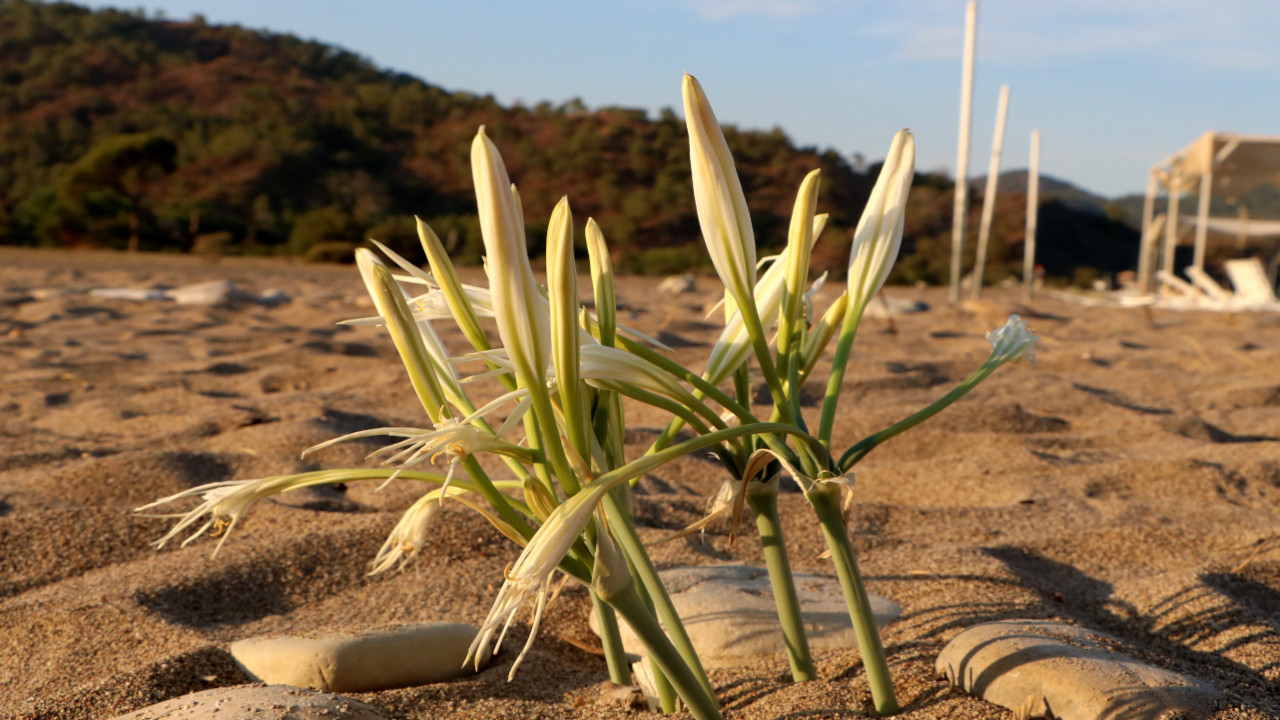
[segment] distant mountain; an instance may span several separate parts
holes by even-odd
[[[1232,218],[1243,217],[1271,219],[1280,219],[1280,189],[1275,184],[1265,183],[1239,198],[1212,197],[1209,210],[1211,216]],[[1135,227],[1141,227],[1145,196],[1141,194],[1132,194],[1113,199],[1110,204],[1112,214]],[[1197,211],[1197,199],[1195,195],[1183,197],[1178,211],[1183,215],[1194,215]],[[1168,213],[1168,200],[1163,196],[1158,199],[1155,210],[1156,214]]]
[[[1106,214],[1108,199],[1083,189],[1069,182],[1042,173],[1039,178],[1039,195],[1042,202],[1055,200],[1067,207],[1082,211],[1101,215]],[[1029,170],[1013,170],[1000,173],[998,184],[998,192],[1010,192],[1027,193],[1029,178]],[[969,180],[970,192],[980,194],[985,191],[986,175]]]
[[[674,113],[612,107],[589,109],[580,101],[503,107],[492,96],[447,91],[415,77],[384,70],[348,50],[287,35],[209,24],[198,16],[182,23],[119,10],[92,11],[72,4],[5,0],[0,9],[0,244],[136,247],[151,250],[297,254],[318,258],[350,258],[354,245],[371,236],[409,252],[417,245],[412,215],[426,218],[461,261],[478,261],[482,248],[469,167],[469,145],[481,124],[500,149],[522,196],[531,250],[539,252],[553,204],[567,195],[579,228],[591,216],[604,230],[620,272],[674,273],[709,266],[693,201],[685,125]],[[814,269],[844,273],[852,236],[879,167],[860,172],[836,151],[795,146],[781,129],[754,131],[725,126],[763,254],[784,244],[797,187],[810,170],[823,171],[818,211],[830,214],[825,235],[813,252]],[[1043,176],[1041,188],[1057,240],[1045,269],[1067,279],[1111,270],[1129,255],[1130,231],[1104,215],[1105,200],[1063,181]],[[918,175],[908,203],[898,281],[946,281],[954,184],[943,176]],[[1004,175],[986,275],[993,283],[1018,271],[1025,210],[1025,171]],[[973,212],[969,234],[975,235],[979,212]]]
[[[551,208],[566,195],[579,226],[592,216],[600,223],[624,271],[671,272],[707,263],[705,251],[694,251],[699,240],[684,122],[669,110],[651,118],[644,110],[611,107],[589,110],[579,100],[504,108],[490,96],[445,91],[415,77],[383,70],[358,55],[330,45],[237,27],[149,18],[142,12],[94,11],[68,4],[9,0],[0,9],[0,244],[137,246],[152,250],[220,247],[223,251],[350,256],[350,246],[370,236],[409,248],[417,244],[411,216],[422,215],[463,259],[478,260],[481,246],[469,162],[471,141],[481,124],[500,149],[522,196],[532,248],[540,248]],[[808,171],[821,168],[821,210],[830,213],[829,233],[846,248],[873,182],[834,151],[795,147],[781,130],[747,131],[724,128],[751,201],[758,238],[766,249],[784,243],[797,187]],[[672,77],[672,97],[678,98],[679,77]]]

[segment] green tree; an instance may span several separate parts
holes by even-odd
[[[96,194],[100,200],[103,195],[124,207],[128,223],[128,250],[137,252],[139,245],[139,231],[160,179],[175,170],[177,149],[172,140],[155,134],[128,134],[107,138],[96,145],[71,167],[60,188],[60,195],[68,206],[79,211],[88,212]]]

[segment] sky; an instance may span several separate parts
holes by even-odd
[[[94,1],[89,6],[126,5],[182,21],[199,12],[211,23],[243,25],[336,44],[388,69],[408,73],[445,89],[494,95],[501,103],[582,100],[588,107],[681,108],[680,85],[684,71],[699,77],[722,124],[758,129],[782,128],[795,143],[880,159],[896,130],[909,126],[917,139],[917,170],[954,172],[957,155],[965,5],[964,0],[612,0],[536,2],[509,0],[144,0],[124,3]],[[1027,168],[1031,129],[1042,131],[1041,171],[1107,197],[1144,191],[1148,169],[1210,130],[1280,136],[1280,2],[1265,0],[984,0],[980,1],[969,177],[987,174],[1000,85],[1012,86],[1001,170]]]

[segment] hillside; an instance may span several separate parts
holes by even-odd
[[[560,106],[502,107],[492,97],[446,91],[416,78],[383,70],[351,52],[316,42],[237,27],[154,19],[135,13],[15,0],[0,7],[0,243],[51,246],[137,247],[151,250],[288,253],[334,258],[348,253],[354,242],[370,235],[402,247],[414,244],[411,215],[425,217],[464,259],[478,260],[480,244],[469,170],[469,141],[482,124],[501,149],[524,200],[532,246],[536,249],[551,208],[561,195],[568,195],[579,227],[589,215],[599,222],[625,271],[671,272],[701,262],[683,122],[670,110],[652,118],[643,110],[611,107],[589,110],[578,100]],[[744,131],[726,127],[763,247],[777,247],[784,239],[796,187],[809,169],[824,171],[820,209],[832,215],[816,261],[837,270],[846,262],[850,237],[874,177],[856,172],[837,152],[795,147],[782,130]],[[904,279],[939,280],[940,238],[949,237],[951,182],[923,176],[912,198],[905,247]],[[995,258],[1020,252],[1022,219],[1002,216],[992,243]],[[1075,265],[1099,266],[1102,259],[1077,252],[1062,275],[1069,278]],[[1015,192],[1001,198],[1016,215]]]
[[[1057,201],[1065,206],[1086,212],[1097,214],[1105,214],[1107,199],[1077,186],[1070,182],[1049,175],[1041,174],[1039,178],[1039,195],[1041,202]],[[1025,194],[1028,188],[1029,174],[1028,170],[1013,170],[1000,173],[998,180],[998,192],[1012,192]],[[985,190],[986,175],[969,180],[971,192],[981,193]]]

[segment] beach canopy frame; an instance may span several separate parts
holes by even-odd
[[[1202,274],[1210,230],[1220,236],[1237,239],[1242,243],[1280,236],[1280,221],[1239,218],[1210,218],[1209,213],[1211,197],[1239,198],[1266,182],[1280,186],[1280,136],[1247,135],[1209,130],[1179,152],[1152,167],[1149,175],[1144,208],[1138,272],[1139,292],[1150,294],[1157,260],[1164,274],[1172,276],[1174,269],[1174,251],[1184,234],[1179,220],[1181,194],[1193,192],[1199,196],[1194,225],[1194,252],[1192,265]],[[1162,216],[1156,216],[1157,197],[1162,190],[1167,195],[1168,211]],[[1163,233],[1163,249],[1159,242]]]

